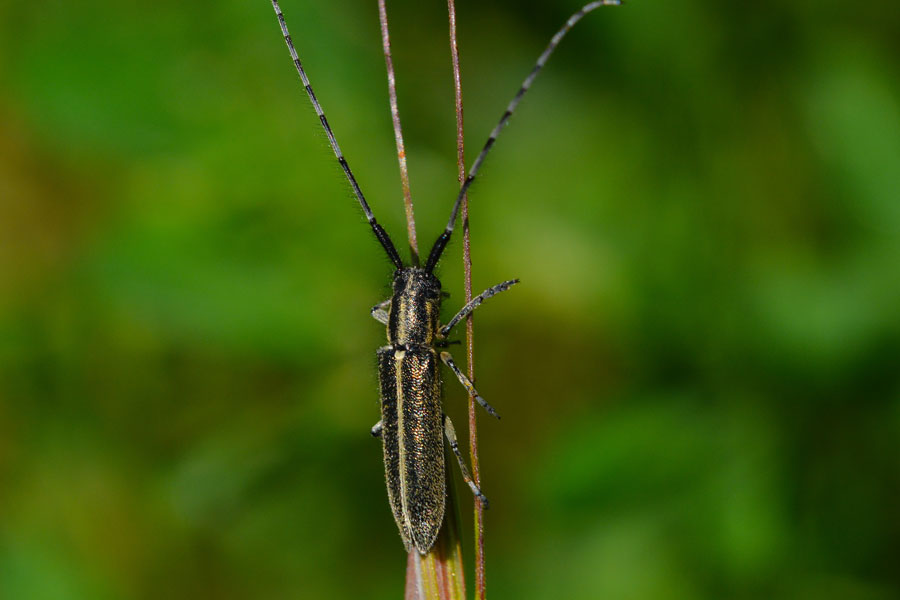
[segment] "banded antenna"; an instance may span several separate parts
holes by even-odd
[[[380,224],[378,224],[343,154],[332,130],[314,92],[294,46],[283,15],[277,0],[271,0],[274,9],[277,16],[284,39],[288,47],[293,62],[313,106],[325,131],[333,151],[376,237],[397,269],[403,268],[403,263],[390,237]]]
[[[588,13],[602,6],[620,5],[622,0],[600,0],[587,4],[571,16],[559,31],[555,34],[516,94],[510,102],[498,123],[492,131],[482,150],[475,160],[458,194],[445,230],[438,238],[431,249],[425,268],[426,272],[431,273],[436,266],[452,234],[462,200],[475,178],[485,158],[490,151],[501,131],[507,124],[514,111],[553,52],[570,29]]]

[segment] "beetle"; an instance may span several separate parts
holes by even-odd
[[[389,235],[376,220],[338,144],[299,58],[277,0],[271,0],[285,41],[296,69],[339,163],[375,235],[394,267],[391,297],[371,309],[371,315],[386,327],[388,343],[376,351],[381,402],[381,419],[371,430],[372,435],[382,439],[389,502],[407,552],[415,549],[423,556],[432,548],[443,521],[446,495],[443,436],[458,460],[463,477],[475,496],[487,506],[487,500],[470,475],[460,452],[452,421],[442,412],[440,362],[446,364],[472,397],[492,416],[499,418],[495,410],[477,392],[446,350],[450,331],[488,298],[518,283],[517,278],[495,285],[472,299],[445,326],[439,324],[442,295],[441,284],[434,271],[451,237],[462,201],[498,136],[552,53],[569,30],[588,13],[602,6],[619,5],[621,0],[601,0],[589,3],[573,14],[553,37],[507,107],[469,171],[458,193],[446,226],[431,248],[424,267],[404,264]]]

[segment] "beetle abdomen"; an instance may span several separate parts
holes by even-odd
[[[379,349],[378,356],[381,393],[384,458],[389,501],[402,538],[408,549],[414,547],[423,555],[431,548],[440,528],[444,512],[445,490],[440,394],[439,362],[436,351],[429,347],[401,350],[389,346]]]

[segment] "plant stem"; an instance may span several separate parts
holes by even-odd
[[[448,0],[450,48],[454,82],[457,132],[457,155],[458,179],[461,187],[465,181],[464,130],[463,104],[459,54],[457,37],[455,0]],[[476,497],[474,507],[475,571],[476,599],[481,600],[485,599],[484,536],[483,507],[481,499]],[[463,197],[462,203],[464,286],[466,303],[472,300],[472,269],[469,214],[468,213],[468,194]],[[468,405],[469,445],[473,479],[480,488],[480,472],[478,456],[477,437],[476,404],[474,396],[470,395]],[[475,383],[474,364],[474,332],[473,317],[471,313],[466,320],[467,373],[470,380]]]
[[[447,494],[444,521],[438,537],[429,553],[423,556],[413,549],[408,553],[406,580],[405,600],[462,600],[466,598],[465,592],[464,569],[461,547],[459,539],[459,516],[457,502],[457,490],[449,469],[446,467]]]
[[[390,106],[396,143],[407,224],[407,230],[412,262],[413,266],[418,266],[419,260],[414,214],[406,156],[398,106],[395,77],[392,58],[388,24],[385,0],[378,0],[380,25],[387,72]]]

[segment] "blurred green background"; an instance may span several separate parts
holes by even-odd
[[[504,420],[481,419],[482,477],[493,508],[487,515],[487,578],[493,599],[900,599],[900,13],[895,2],[636,2],[595,12],[568,37],[498,143],[471,195],[475,289],[520,276],[522,285],[485,305],[476,318],[478,384]],[[399,598],[406,558],[386,501],[379,443],[367,432],[378,416],[374,351],[385,335],[367,311],[385,296],[391,268],[365,225],[293,70],[268,1],[126,3],[49,1],[0,3],[0,597],[6,599]],[[403,247],[404,222],[374,0],[284,1],[283,9],[313,84],[378,218]],[[427,247],[445,222],[456,189],[453,105],[445,3],[389,2],[398,82],[420,238]],[[493,0],[458,4],[470,160],[545,43],[578,2]],[[456,239],[441,265],[448,315],[462,303],[461,243]],[[464,393],[450,381],[444,402],[464,436]],[[465,544],[471,546],[471,499],[462,495]]]

